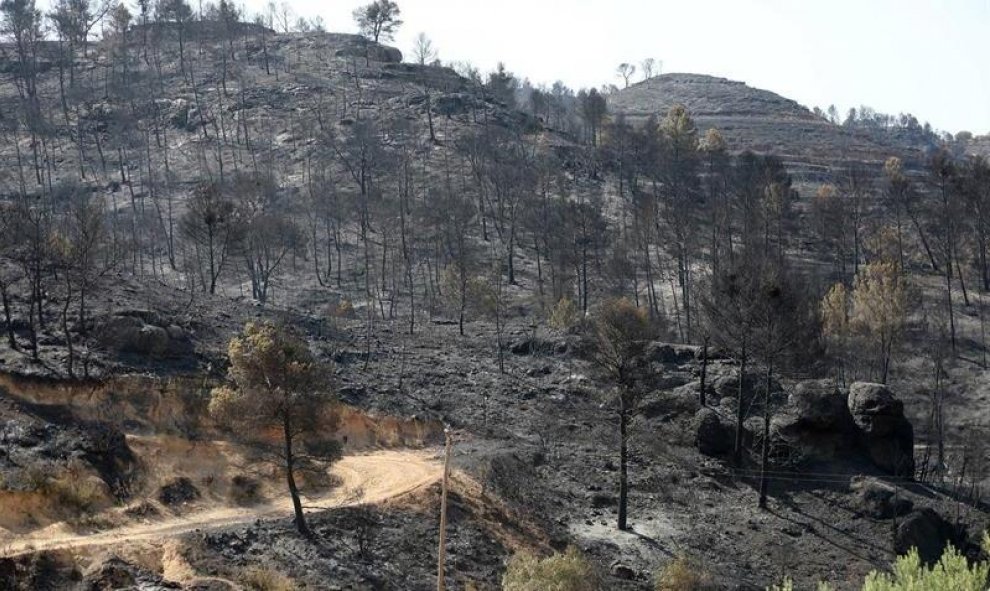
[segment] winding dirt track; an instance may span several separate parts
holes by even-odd
[[[119,544],[127,542],[151,541],[178,536],[198,530],[211,530],[261,520],[289,517],[292,513],[291,500],[287,496],[283,499],[268,504],[246,507],[210,509],[146,523],[135,524],[88,534],[77,534],[58,531],[37,532],[0,541],[0,558],[46,550],[68,549]],[[341,485],[325,497],[303,499],[304,508],[309,511],[366,504],[374,504],[402,496],[438,481],[442,476],[442,467],[436,459],[435,452],[413,451],[382,451],[369,454],[347,456],[336,463],[332,471],[341,481]]]

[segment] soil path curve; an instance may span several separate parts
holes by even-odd
[[[0,557],[8,557],[41,551],[112,545],[130,542],[150,541],[178,536],[198,530],[211,530],[255,521],[289,517],[292,512],[291,502],[287,494],[284,499],[265,504],[248,507],[226,507],[196,511],[180,516],[175,516],[89,533],[75,533],[56,527],[0,540]],[[329,494],[318,498],[303,498],[303,504],[308,512],[340,507],[379,503],[402,496],[439,481],[442,476],[442,468],[435,451],[389,450],[360,455],[345,456],[333,466],[332,472],[342,483]]]

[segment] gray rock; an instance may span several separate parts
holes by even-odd
[[[125,311],[117,314],[105,321],[98,329],[97,338],[102,347],[117,354],[145,356],[158,359],[167,358],[177,358],[189,355],[192,351],[192,342],[187,332],[175,324],[170,324],[165,327],[155,315],[141,311]]]
[[[437,113],[448,117],[467,113],[469,110],[482,107],[483,103],[469,93],[450,93],[440,95],[433,99],[433,107]]]
[[[660,342],[651,342],[646,347],[643,355],[646,360],[653,363],[674,364],[678,365],[691,361],[695,358],[697,347],[685,345],[676,345]]]
[[[715,393],[715,398],[738,398],[739,392],[739,385],[738,368],[726,366],[723,368],[715,369],[709,374],[708,385],[709,389]],[[762,397],[764,388],[765,376],[761,374],[747,372],[744,379],[743,397],[747,403],[757,394]],[[783,391],[777,380],[771,379],[771,394],[776,395]]]
[[[797,384],[788,397],[788,404],[807,426],[822,429],[842,429],[851,426],[851,416],[846,403],[846,398],[840,390],[829,380],[809,380]]]
[[[637,576],[636,571],[631,567],[623,563],[616,561],[611,564],[609,570],[611,576],[624,580],[635,580]]]
[[[356,40],[352,44],[336,51],[336,57],[352,57],[371,60],[375,62],[398,63],[402,61],[402,52],[397,48],[376,44],[370,41],[363,42]]]
[[[640,412],[648,419],[672,415],[695,415],[701,407],[699,392],[700,382],[694,382],[682,385],[669,390],[663,390],[648,398],[640,407]]]
[[[851,385],[848,398],[848,407],[859,433],[859,440],[875,465],[885,471],[898,476],[910,478],[914,475],[913,434],[912,424],[904,416],[903,405],[885,385],[872,383],[858,382]]]
[[[774,435],[796,450],[805,458],[829,460],[850,449],[856,442],[856,429],[844,395],[835,385],[827,380],[809,381],[798,383],[788,397],[788,403],[773,417],[772,428]]]
[[[715,410],[708,408],[703,408],[695,415],[696,435],[695,443],[698,449],[702,454],[710,456],[721,456],[730,452],[734,448],[735,434],[733,426],[723,422],[719,414]]]
[[[927,564],[933,564],[939,560],[947,546],[955,540],[955,529],[930,507],[910,512],[898,526],[895,536],[895,549],[898,555],[906,554],[912,548],[917,548],[920,558]]]
[[[893,487],[871,478],[865,478],[853,484],[854,494],[853,498],[856,509],[862,514],[875,519],[888,519],[908,514],[913,508],[913,504],[910,500],[899,497]]]

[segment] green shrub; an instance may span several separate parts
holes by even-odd
[[[60,478],[52,483],[52,492],[60,506],[68,509],[76,514],[84,514],[97,509],[109,501],[104,488],[97,482],[91,479]]]
[[[572,547],[564,553],[541,559],[527,553],[517,553],[511,560],[502,581],[502,591],[600,591],[602,588],[595,570],[589,562],[577,549]]]
[[[986,591],[990,573],[990,563],[969,564],[968,560],[950,545],[937,563],[929,568],[923,564],[916,549],[912,549],[908,554],[897,559],[894,565],[893,573],[880,573],[875,571],[868,576],[862,591]]]
[[[917,550],[913,548],[907,555],[899,557],[895,562],[891,574],[874,571],[867,576],[861,591],[988,591],[990,582],[990,562],[971,563],[950,544],[936,565],[926,566],[921,560]],[[782,584],[769,587],[767,591],[794,591],[793,581],[786,577]],[[983,541],[984,554],[990,555],[990,532],[984,534]],[[824,583],[819,583],[817,591],[830,591],[831,587]]]

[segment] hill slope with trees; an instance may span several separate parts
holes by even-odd
[[[331,578],[354,588],[435,589],[438,510],[448,506],[447,570],[452,588],[498,588],[514,554],[506,585],[518,585],[517,569],[542,570],[541,554],[607,589],[650,589],[668,568],[692,569],[715,585],[767,586],[789,574],[800,582],[858,580],[916,546],[928,562],[951,544],[975,557],[986,524],[988,363],[984,297],[990,290],[990,165],[907,116],[895,118],[860,108],[841,121],[740,82],[670,73],[622,89],[535,88],[501,66],[489,73],[441,64],[429,38],[421,35],[409,57],[386,45],[402,18],[395,2],[377,0],[354,14],[363,35],[336,34],[275,4],[252,20],[227,0],[195,10],[184,0],[126,5],[59,0],[46,15],[30,0],[6,0],[0,4],[0,218],[1,536],[106,533],[142,520],[179,519],[188,511],[264,502],[289,491],[295,517],[188,535],[170,543],[73,555],[56,552],[0,559],[0,582],[31,588],[174,582],[192,588],[208,578],[249,586],[324,586]],[[306,501],[334,488],[333,461],[371,448],[436,447],[446,426],[456,448],[446,503],[437,485],[377,506],[306,514]]]

